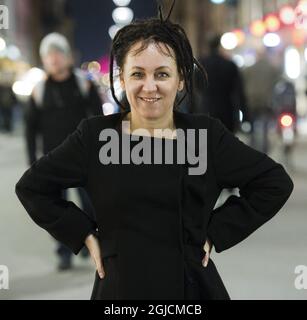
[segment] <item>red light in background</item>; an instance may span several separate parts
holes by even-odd
[[[297,46],[302,46],[304,44],[305,40],[305,34],[304,30],[300,29],[293,29],[292,34],[292,39],[293,43]]]
[[[245,33],[240,29],[234,29],[236,30],[232,31],[236,36],[238,41],[238,45],[242,45],[240,44],[244,43],[245,39]]]
[[[250,31],[254,36],[261,37],[265,34],[266,30],[266,27],[263,21],[261,20],[257,20],[253,22],[252,23],[250,27]]]
[[[265,19],[265,25],[267,30],[271,32],[275,32],[275,31],[279,30],[280,26],[280,22],[277,16],[273,14],[269,14]]]
[[[293,122],[293,116],[290,114],[282,114],[280,118],[280,124],[284,127],[288,127],[292,126]]]

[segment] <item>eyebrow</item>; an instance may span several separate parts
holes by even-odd
[[[161,66],[159,67],[154,70],[158,70],[167,68],[167,69],[171,70],[171,68],[167,66]],[[138,66],[134,66],[130,69],[137,69],[146,70],[142,67]]]

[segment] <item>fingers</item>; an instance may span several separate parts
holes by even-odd
[[[102,260],[101,255],[99,244],[97,238],[93,235],[91,234],[86,238],[85,243],[89,250],[91,257],[95,264],[97,272],[98,272],[99,276],[101,279],[105,277],[105,273],[103,264]]]
[[[203,248],[205,252],[209,252],[210,253],[212,249],[212,245],[210,241],[208,240],[207,240],[203,247]]]
[[[211,243],[207,240],[203,247],[204,251],[205,251],[205,255],[202,261],[203,266],[206,267],[207,267],[209,261],[211,249],[212,249]]]
[[[210,255],[210,254],[206,252],[206,253],[202,261],[202,265],[205,267],[207,267],[209,261]]]
[[[103,279],[105,276],[104,265],[103,267],[102,259],[99,257],[95,257],[97,258],[93,258],[95,259],[96,269],[101,279]]]
[[[94,250],[90,251],[93,262],[94,261],[96,267],[97,273],[98,271],[99,276],[101,279],[105,277],[105,273],[103,264],[101,256],[99,249]]]

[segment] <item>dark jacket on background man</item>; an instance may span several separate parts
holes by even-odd
[[[208,79],[208,84],[204,83],[203,79],[197,86],[202,93],[201,111],[208,114],[212,117],[219,119],[231,132],[235,132],[238,128],[239,120],[239,110],[242,110],[244,121],[248,119],[248,111],[246,107],[246,101],[243,86],[242,77],[238,68],[233,62],[214,52],[208,56],[200,60],[207,73]]]
[[[281,71],[274,66],[266,57],[262,57],[253,65],[245,69],[243,73],[243,76],[245,87],[248,107],[252,115],[256,115],[263,114],[272,115],[272,103],[274,88],[277,83],[281,78]]]
[[[187,268],[194,273],[202,295],[208,299],[227,299],[227,293],[212,258],[205,269],[200,262],[204,255],[203,246],[207,238],[211,239],[216,252],[221,252],[238,244],[275,215],[283,206],[293,190],[293,182],[282,166],[264,154],[257,151],[244,144],[224,127],[220,121],[203,115],[192,115],[174,111],[174,121],[177,129],[207,129],[207,171],[200,175],[188,175],[189,163],[181,164],[178,173],[175,166],[170,164],[168,168],[159,165],[143,164],[139,165],[115,164],[103,165],[99,159],[99,151],[108,142],[99,140],[101,130],[110,128],[118,131],[127,112],[95,117],[82,121],[77,130],[72,134],[58,147],[32,165],[24,174],[16,185],[16,192],[21,202],[33,220],[57,239],[65,244],[76,254],[80,251],[88,234],[98,227],[98,235],[106,276],[102,280],[96,275],[92,299],[184,299],[184,275]],[[60,199],[61,189],[81,186],[86,189],[97,212],[97,224],[93,221],[75,204]],[[213,209],[222,189],[239,187],[240,196],[231,195],[221,207]],[[183,239],[183,228],[189,231],[190,239]]]
[[[61,82],[55,81],[50,77],[38,84],[34,89],[25,113],[26,137],[27,147],[29,162],[32,163],[37,159],[37,137],[41,135],[42,141],[42,152],[45,154],[57,146],[71,133],[76,129],[81,120],[92,115],[103,115],[102,103],[96,88],[94,84],[86,79],[82,80],[80,73],[74,70],[71,74],[69,78]]]

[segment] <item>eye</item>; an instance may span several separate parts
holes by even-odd
[[[159,78],[165,78],[169,77],[169,74],[165,72],[159,72],[158,75]]]
[[[142,73],[140,72],[135,72],[131,74],[131,76],[137,78],[141,78],[142,77]]]

